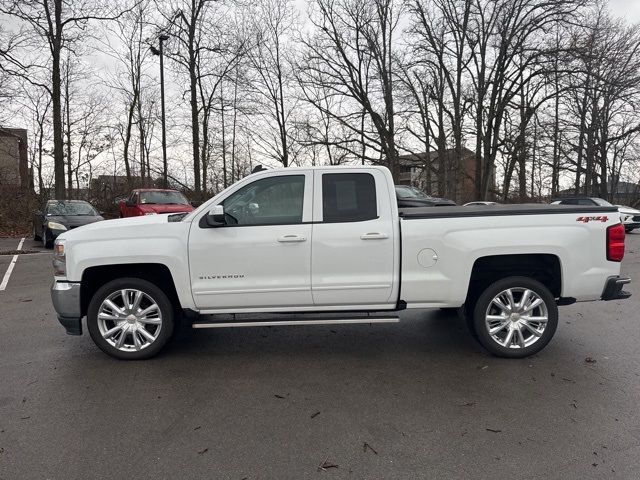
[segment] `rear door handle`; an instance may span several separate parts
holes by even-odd
[[[302,242],[306,241],[306,237],[297,235],[285,235],[278,238],[277,241],[281,243],[287,243]]]
[[[389,235],[382,233],[375,232],[371,232],[369,233],[364,234],[359,237],[363,240],[378,240],[387,239]]]

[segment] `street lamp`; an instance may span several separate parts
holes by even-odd
[[[159,44],[159,51],[152,46],[150,51],[155,55],[159,55],[160,59],[160,71],[161,93],[161,119],[162,141],[163,165],[163,188],[168,188],[167,173],[167,165],[166,142],[165,110],[164,81],[163,49],[163,43],[170,38],[165,33],[158,36]]]

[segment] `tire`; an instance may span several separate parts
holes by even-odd
[[[37,234],[36,226],[34,222],[33,231],[33,238],[36,242],[37,241],[41,240],[41,236]]]
[[[87,315],[87,327],[92,339],[102,351],[113,357],[124,360],[139,360],[151,358],[160,352],[172,336],[174,328],[174,309],[169,299],[162,289],[150,282],[139,278],[123,278],[111,281],[96,291],[89,304]],[[123,308],[125,305],[122,291],[128,291],[125,295],[128,299],[127,308]],[[110,307],[106,300],[110,300],[118,308],[119,312]],[[140,298],[137,292],[141,292]]]
[[[558,308],[554,297],[546,286],[536,280],[526,277],[508,277],[492,284],[480,294],[473,309],[473,327],[477,339],[484,348],[494,355],[507,358],[525,358],[542,350],[550,341],[555,333],[558,323]],[[511,292],[511,300],[508,293]]]
[[[52,249],[54,240],[50,238],[49,237],[47,228],[44,228],[43,231],[42,235],[42,239],[43,247],[47,249]]]

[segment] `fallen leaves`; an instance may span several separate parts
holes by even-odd
[[[371,445],[366,442],[364,442],[363,447],[363,451],[365,452],[368,450],[372,451],[375,455],[378,455],[378,453]]]
[[[318,465],[318,471],[325,471],[329,469],[335,468],[335,469],[339,468],[339,465],[335,464],[332,463],[328,461],[328,457],[322,463]]]

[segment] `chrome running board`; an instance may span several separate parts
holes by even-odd
[[[342,318],[316,319],[306,320],[300,319],[258,321],[260,320],[248,321],[218,322],[196,322],[192,324],[193,328],[235,328],[242,327],[275,326],[306,325],[329,325],[352,324],[370,324],[397,323],[400,321],[399,317],[392,316],[384,317],[376,317]]]

